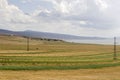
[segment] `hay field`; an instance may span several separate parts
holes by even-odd
[[[26,41],[27,41],[26,38],[15,36],[6,36],[0,35],[0,80],[118,80],[120,79],[119,75],[120,75],[120,51],[119,53],[120,46],[117,46],[117,60],[113,60],[113,46],[111,45],[106,45],[86,44],[81,44],[71,43],[60,41],[54,41],[40,40],[30,39],[30,51],[26,51],[27,48],[25,47],[27,46]]]
[[[110,67],[119,66],[120,64],[120,59],[119,61],[120,56],[120,52],[118,50],[117,55],[117,59],[118,58],[115,62],[113,59],[113,46],[111,45],[105,45],[87,44],[82,44],[70,43],[62,41],[54,41],[40,40],[30,39],[30,51],[26,51],[27,47],[26,49],[27,43],[26,45],[27,40],[26,38],[17,36],[6,36],[1,35],[0,38],[0,70],[59,70],[84,69],[92,69],[99,68]],[[120,49],[120,45],[116,48]]]
[[[42,71],[0,71],[0,80],[120,80],[120,74],[119,70],[120,72],[120,67],[111,67],[111,68],[95,69],[88,69],[72,70],[52,70],[46,71],[48,70]]]

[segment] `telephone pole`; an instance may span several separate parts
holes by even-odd
[[[113,59],[116,60],[117,59],[116,50],[116,37],[114,37],[114,52]]]
[[[27,37],[27,51],[29,51],[29,37]]]

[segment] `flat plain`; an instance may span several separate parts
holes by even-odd
[[[90,44],[70,43],[62,41],[55,41],[30,39],[29,41],[30,41],[29,45],[30,49],[29,51],[25,50],[27,49],[27,39],[23,37],[15,36],[0,35],[0,40],[0,80],[82,80],[118,80],[120,79],[119,75],[120,75],[120,51],[119,53],[120,46],[117,46],[117,60],[113,60],[113,45],[106,45]]]

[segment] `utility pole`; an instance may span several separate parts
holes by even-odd
[[[27,51],[29,51],[29,37],[27,37]]]
[[[114,37],[114,52],[113,59],[116,60],[117,59],[116,50],[116,37]]]

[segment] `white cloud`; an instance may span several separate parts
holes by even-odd
[[[54,0],[52,1],[55,6],[53,7],[57,10],[56,11],[60,12],[64,14],[65,14],[69,15],[67,14],[75,15],[84,13],[87,9],[87,7],[86,0]],[[77,14],[76,12],[77,10]]]
[[[37,17],[35,16],[39,16],[40,14],[44,14],[42,16],[46,14],[52,14],[50,13],[52,12],[47,9],[45,9],[39,8],[35,10],[31,15]]]
[[[46,25],[43,26],[46,26],[44,30],[45,30],[48,31],[49,31],[65,33],[79,35],[83,35],[102,36],[112,36],[116,35],[116,27],[120,25],[119,22],[119,14],[120,12],[117,13],[118,10],[115,10],[119,8],[114,7],[116,6],[116,2],[114,5],[113,2],[114,1],[108,0],[75,0],[45,0],[51,2],[53,5],[54,10],[49,14],[48,14],[49,16],[41,18],[42,14],[41,17],[39,14],[39,19],[44,21],[48,20]],[[51,20],[54,22],[52,23],[57,23],[53,25],[51,22]],[[49,25],[52,25],[52,27],[49,27]],[[70,25],[67,25],[66,27],[66,23]],[[48,25],[48,30],[47,29],[47,24]],[[115,9],[113,8],[117,8]],[[51,19],[52,17],[53,19]],[[44,22],[43,24],[45,24]],[[59,24],[59,28],[58,26]],[[116,12],[116,15],[115,13]],[[58,30],[60,31],[57,31]]]
[[[6,22],[4,21],[9,22],[20,23],[24,23],[35,22],[34,18],[33,20],[31,16],[27,15],[21,10],[16,6],[11,4],[8,4],[7,0],[0,0],[0,19],[1,17],[0,21],[2,21]]]
[[[32,0],[21,0],[21,2],[25,4],[25,3],[29,3],[30,2],[31,4]]]
[[[104,10],[108,8],[108,4],[103,0],[95,0],[96,2],[96,3],[101,10]]]
[[[42,1],[36,0],[21,0],[25,3],[31,5],[31,6],[32,7],[25,7],[28,8],[33,8],[32,6],[38,6],[36,7],[38,8],[33,10],[35,11],[32,11],[28,12],[28,15],[23,12],[22,9],[24,7],[19,8],[11,3],[8,4],[7,0],[0,0],[0,25],[3,26],[7,26],[11,27],[8,29],[21,30],[30,29],[40,31],[50,32],[59,33],[71,34],[75,35],[92,36],[111,36],[118,35],[119,33],[120,27],[119,29],[120,23],[120,15],[119,17],[120,12],[119,5],[120,5],[120,1],[119,0],[113,1],[115,0],[40,0]],[[35,3],[28,3],[29,1],[33,2]],[[4,23],[8,22],[7,23],[7,24]],[[40,2],[40,6],[39,4]]]
[[[80,21],[80,24],[85,25],[88,23],[85,21]]]

